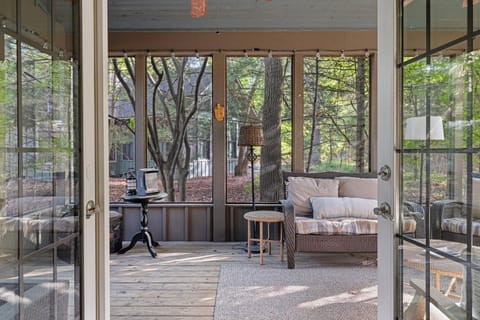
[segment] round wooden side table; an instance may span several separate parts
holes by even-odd
[[[271,256],[271,243],[280,243],[280,258],[283,263],[284,257],[283,230],[283,226],[284,216],[283,212],[262,210],[257,211],[251,211],[244,214],[244,218],[247,220],[248,226],[248,258],[251,258],[251,245],[252,241],[258,241],[260,245],[260,264],[263,265],[264,263],[264,259],[263,255],[265,243],[268,244],[268,252]],[[280,223],[280,235],[279,240],[272,240],[270,232],[270,223]],[[252,234],[252,223],[256,223],[259,222],[259,238],[253,238],[256,236]],[[263,223],[267,223],[267,236],[268,237],[264,238]]]

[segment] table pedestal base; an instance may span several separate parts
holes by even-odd
[[[141,231],[134,235],[129,245],[126,247],[118,251],[118,254],[122,254],[128,251],[133,248],[138,241],[141,241],[146,244],[149,251],[152,257],[154,258],[158,255],[157,254],[154,248],[158,246],[158,242],[154,241],[151,232],[147,230],[141,230]]]

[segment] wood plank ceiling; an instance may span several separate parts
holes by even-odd
[[[190,0],[109,0],[109,31],[116,31],[250,31],[321,30],[376,30],[377,18],[376,0],[269,0],[208,0],[206,16],[199,18],[191,18],[190,13]]]

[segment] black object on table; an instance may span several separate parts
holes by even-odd
[[[140,228],[140,232],[134,235],[129,245],[126,247],[118,251],[118,254],[122,254],[128,251],[134,247],[136,243],[141,240],[144,243],[146,243],[148,250],[154,259],[157,255],[157,254],[154,248],[159,245],[158,242],[154,241],[151,233],[148,229],[148,205],[151,201],[165,198],[168,194],[161,192],[156,193],[143,195],[129,195],[125,194],[121,196],[124,201],[135,203],[140,203],[142,210],[142,214],[140,222],[141,226]]]

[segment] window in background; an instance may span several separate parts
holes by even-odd
[[[250,202],[252,198],[251,189],[250,162],[246,159],[247,147],[238,147],[239,130],[242,125],[251,124],[260,124],[263,129],[265,143],[264,147],[255,147],[255,152],[258,156],[258,160],[254,163],[256,199],[261,202],[275,202],[283,197],[283,193],[281,173],[282,169],[291,169],[291,109],[292,105],[291,92],[291,59],[286,57],[275,57],[271,58],[259,57],[228,57],[227,62],[227,126],[226,130],[227,138],[227,202]]]
[[[213,163],[211,154],[212,132],[212,64],[211,57],[194,57],[149,57],[147,63],[147,103],[148,125],[147,129],[148,143],[148,158],[149,166],[159,168],[161,183],[164,191],[168,193],[168,200],[180,202],[212,202],[212,167]]]
[[[135,168],[135,96],[135,57],[113,57],[109,59],[109,74],[108,78],[109,82],[108,91],[109,129],[110,157],[109,155],[110,193],[110,202],[121,201],[121,196],[126,190],[125,174],[129,171]],[[132,150],[131,154],[127,157],[124,156],[125,150]]]
[[[364,172],[369,171],[370,156],[369,152],[370,120],[370,102],[369,98],[370,84],[370,60],[364,56],[359,57],[309,57],[304,59],[304,159],[306,172],[331,171]]]

